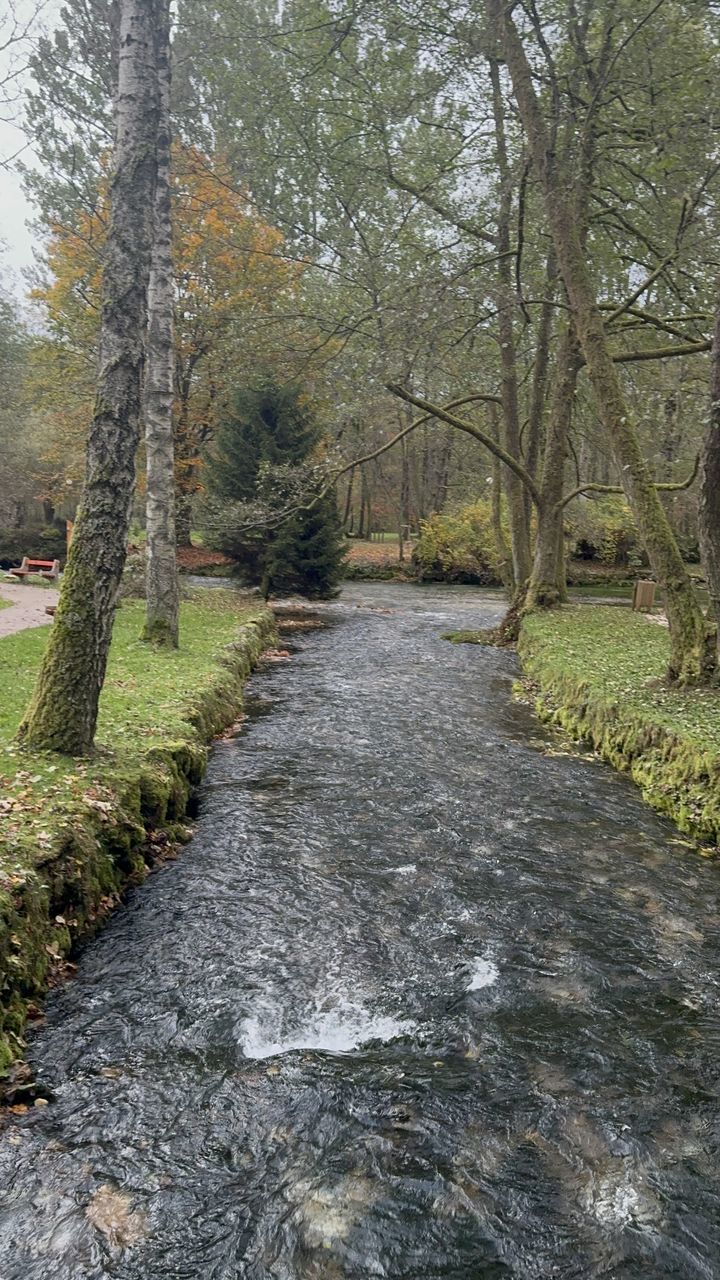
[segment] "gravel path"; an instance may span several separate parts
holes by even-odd
[[[46,612],[46,607],[57,603],[59,595],[58,590],[17,582],[9,582],[0,582],[0,597],[11,602],[13,607],[0,609],[0,638],[28,628],[46,625],[51,622],[51,617]]]

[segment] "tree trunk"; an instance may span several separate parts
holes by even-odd
[[[543,431],[550,359],[550,341],[552,337],[557,267],[554,250],[548,252],[545,276],[545,289],[546,299],[541,308],[536,340],[532,387],[528,418],[528,427],[525,454],[525,464],[531,476],[537,480],[540,454],[543,441]],[[524,495],[527,523],[530,528],[532,503],[529,493],[525,490]]]
[[[718,624],[718,638],[720,642],[720,297],[715,315],[711,372],[711,399],[708,428],[704,445],[702,464],[699,516],[700,537],[703,563],[710,597],[710,615]]]
[[[532,572],[525,606],[526,610],[552,607],[567,598],[563,562],[562,569],[562,580],[559,579],[558,546],[562,545],[563,509],[561,503],[563,490],[564,468],[567,445],[572,419],[577,378],[581,364],[581,357],[572,321],[566,327],[557,356],[555,380],[546,436],[536,544]]]
[[[120,0],[119,64],[115,116],[115,142],[110,197],[110,222],[105,253],[98,386],[87,449],[86,478],[55,619],[35,690],[19,732],[20,740],[30,747],[74,755],[87,753],[93,744],[100,693],[104,679],[118,589],[125,560],[135,478],[135,458],[139,436],[148,284],[152,246],[158,109],[154,49],[153,10],[146,0]]]
[[[708,628],[645,461],[612,357],[577,224],[573,215],[572,186],[558,168],[541,113],[525,52],[512,20],[504,10],[503,0],[489,0],[490,10],[502,35],[505,55],[536,172],[542,184],[549,221],[559,265],[600,414],[610,436],[623,487],[634,514],[657,580],[665,594],[671,641],[670,678],[685,684],[707,680],[714,669],[716,657]]]
[[[491,522],[496,555],[498,561],[501,580],[509,595],[512,596],[515,586],[512,561],[502,525],[502,467],[500,461],[495,455],[491,455],[492,474],[491,493]],[[490,433],[495,440],[499,440],[499,431],[497,419],[497,405],[491,402],[488,406],[488,423]]]
[[[498,335],[500,347],[501,391],[504,430],[503,441],[506,450],[516,459],[521,460],[520,425],[514,315],[516,303],[513,290],[511,246],[512,177],[507,152],[499,64],[492,58],[490,62],[498,171],[500,175],[500,194],[497,237],[498,267]],[[504,482],[507,496],[514,578],[519,588],[526,583],[530,574],[530,540],[528,512],[522,483],[514,473],[505,469]]]
[[[343,531],[347,531],[350,525],[352,506],[353,491],[355,474],[355,467],[351,467],[348,478],[342,523]]]
[[[157,151],[157,176],[154,207],[154,241],[148,296],[148,325],[145,397],[145,430],[147,478],[146,518],[147,540],[146,613],[143,639],[178,648],[179,600],[176,548],[173,414],[174,370],[173,313],[174,297],[170,171],[171,158],[170,107],[170,27],[169,0],[157,0],[156,56],[159,108]]]

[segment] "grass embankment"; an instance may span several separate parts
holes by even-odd
[[[205,771],[208,741],[238,716],[243,685],[258,657],[275,636],[274,619],[267,609],[243,607],[235,593],[214,591],[181,605],[182,648],[176,652],[160,652],[138,640],[143,620],[142,602],[125,602],[118,613],[107,677],[101,700],[96,756],[83,760],[20,751],[12,741],[29,696],[49,632],[44,628],[27,630],[0,640],[0,678],[3,690],[0,727],[0,1073],[21,1052],[24,1022],[79,940],[88,936],[130,883],[141,881],[149,865],[179,837],[191,792]]]
[[[575,606],[545,614],[532,614],[524,621],[518,646],[524,669],[534,688],[537,709],[541,717],[559,724],[577,738],[587,742],[618,769],[629,772],[653,808],[672,818],[684,832],[702,841],[720,845],[720,690],[675,690],[663,681],[669,655],[668,630],[628,611],[597,606]]]

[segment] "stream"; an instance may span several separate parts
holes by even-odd
[[[31,1062],[53,1101],[11,1121],[0,1137],[0,1280],[366,1280],[473,1280],[611,1277],[615,1280],[720,1277],[720,1007],[720,871],[643,804],[633,785],[593,758],[568,749],[510,694],[518,663],[512,653],[442,641],[443,630],[492,625],[501,606],[477,590],[377,583],[348,585],[340,600],[320,609],[326,628],[292,637],[290,660],[267,664],[249,683],[246,721],[237,737],[217,743],[203,787],[196,833],[179,858],[148,878],[82,955],[77,978],[49,998],[45,1025],[31,1038]]]

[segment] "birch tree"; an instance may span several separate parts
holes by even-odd
[[[145,402],[147,568],[146,573],[146,616],[143,639],[177,648],[179,636],[179,611],[176,545],[173,411],[174,378],[172,214],[171,210],[170,19],[168,0],[156,0],[158,8],[155,35],[155,54],[158,99],[157,164],[154,209],[154,236],[148,300],[147,360]]]
[[[110,224],[105,254],[100,349],[97,392],[88,443],[85,483],[55,620],[32,699],[19,730],[20,741],[33,748],[74,755],[88,753],[93,745],[100,693],[105,675],[118,589],[125,560],[135,477],[135,460],[140,431],[148,282],[150,273],[157,160],[158,98],[155,65],[155,10],[151,0],[120,0],[114,154],[110,196]]]

